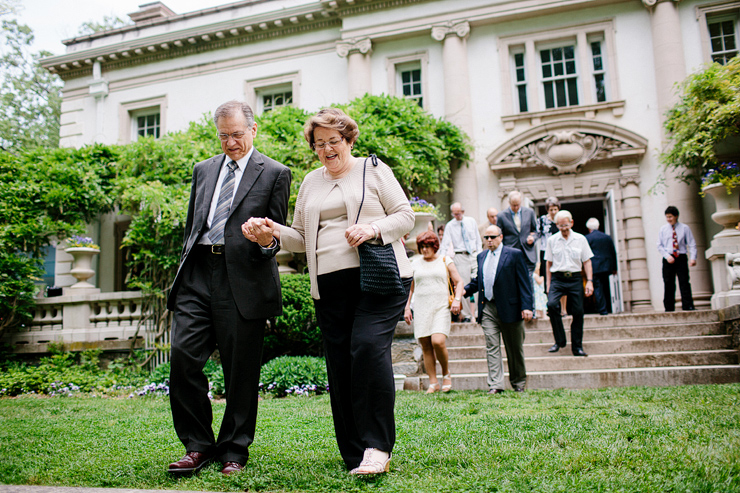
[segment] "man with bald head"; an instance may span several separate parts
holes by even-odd
[[[498,394],[504,392],[504,374],[502,364],[501,339],[503,339],[506,350],[510,384],[517,393],[525,390],[526,374],[523,345],[525,335],[524,322],[533,319],[533,297],[530,280],[523,255],[519,250],[503,246],[501,230],[498,226],[492,225],[485,230],[484,236],[488,249],[477,256],[477,275],[465,288],[465,296],[478,292],[478,321],[481,325],[485,336],[488,368],[487,382],[489,387],[489,394]]]
[[[485,230],[489,227],[493,225],[497,225],[497,221],[498,209],[492,207],[487,210],[487,220],[481,223],[478,228],[481,239],[484,235]],[[482,248],[485,250],[487,246],[485,238],[482,243]]]
[[[455,202],[450,207],[453,219],[446,224],[443,237],[439,251],[445,253],[451,249],[454,253],[453,261],[465,285],[475,276],[476,268],[475,256],[481,251],[482,243],[476,221],[471,217],[464,215],[464,210],[460,202]],[[469,322],[472,318],[472,311],[469,303],[464,301],[462,305],[462,322]]]

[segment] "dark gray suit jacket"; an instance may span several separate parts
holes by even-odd
[[[291,177],[289,168],[261,154],[255,148],[248,162],[232,203],[230,214],[225,226],[224,241],[229,285],[240,313],[245,319],[265,319],[282,314],[282,301],[277,263],[274,258],[280,247],[265,249],[243,237],[240,226],[251,217],[268,217],[281,224],[286,224]],[[195,165],[192,178],[192,183],[180,265],[168,298],[168,309],[173,310],[178,289],[183,281],[183,267],[190,258],[192,250],[206,230],[206,224],[219,173],[227,156],[220,154]]]
[[[537,263],[536,252],[536,240],[531,245],[527,244],[527,239],[530,233],[536,233],[536,220],[534,211],[526,207],[521,207],[521,231],[517,231],[513,218],[513,213],[510,207],[498,214],[497,219],[497,224],[503,233],[503,245],[518,249],[524,253],[528,264],[533,265]]]

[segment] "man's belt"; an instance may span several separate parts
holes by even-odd
[[[219,255],[225,253],[225,245],[221,244],[206,245],[204,244],[196,244],[193,250],[199,253],[204,253],[215,254]]]
[[[555,277],[568,278],[576,277],[581,275],[581,271],[575,272],[562,272],[556,271],[558,272],[552,272],[552,273]]]
[[[470,255],[470,253],[465,250],[461,250],[463,251],[457,251],[453,252],[457,255],[458,254],[466,254]]]

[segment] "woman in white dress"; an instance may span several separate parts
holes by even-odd
[[[450,332],[451,320],[451,313],[458,314],[461,308],[461,301],[464,291],[463,281],[450,257],[438,254],[440,244],[437,235],[429,230],[418,235],[416,241],[420,255],[412,259],[413,279],[409,296],[404,313],[404,320],[410,324],[414,319],[414,334],[422,349],[425,369],[429,377],[429,385],[427,394],[439,391],[450,392],[452,384],[446,340]],[[454,302],[449,306],[448,274],[455,289]],[[441,388],[436,373],[436,360],[440,361],[443,377]],[[414,306],[413,315],[411,309],[412,297]]]

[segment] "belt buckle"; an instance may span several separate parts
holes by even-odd
[[[572,277],[573,273],[571,272],[563,272],[563,276],[567,278],[568,278]]]
[[[217,254],[219,255],[223,253],[220,249],[224,246],[220,245],[212,244],[211,247],[211,253],[213,254]]]

